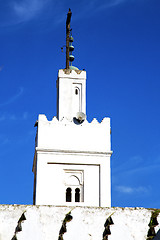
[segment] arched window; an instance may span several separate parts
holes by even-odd
[[[72,193],[71,195],[72,192],[72,189],[71,188],[67,188],[66,191],[66,202],[71,202],[72,201],[71,197]]]
[[[75,190],[75,202],[80,202],[80,190],[81,189],[77,188]]]
[[[70,202],[75,203],[84,202],[84,185],[83,187],[84,181],[84,174],[83,170],[68,169],[64,169],[65,172],[64,177],[64,197],[64,201],[69,203]]]
[[[75,88],[75,94],[78,95],[78,88]]]

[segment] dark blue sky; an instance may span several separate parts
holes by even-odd
[[[0,204],[32,204],[33,180],[32,165],[34,153],[34,142],[36,131],[34,125],[39,113],[45,114],[50,121],[56,114],[56,81],[58,69],[65,68],[65,53],[61,53],[61,48],[65,43],[65,27],[66,15],[70,6],[72,13],[72,25],[75,49],[74,54],[75,58],[74,65],[87,71],[87,117],[90,122],[95,117],[100,121],[106,116],[111,117],[112,131],[112,148],[113,152],[112,159],[112,206],[127,206],[160,207],[159,179],[160,169],[160,55],[160,0],[154,0],[67,0],[58,1],[54,0],[8,0],[0,2],[0,80],[1,84],[0,93],[0,161],[1,165],[0,184],[1,191]]]

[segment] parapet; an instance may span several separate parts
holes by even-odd
[[[86,71],[82,70],[78,70],[64,69],[60,69],[58,72],[58,77],[65,78],[72,78],[77,79],[75,78],[81,79],[79,78],[83,79],[86,79]]]
[[[152,235],[156,235],[154,239],[160,239],[160,230],[158,230],[157,226],[160,221],[159,210],[157,209],[133,208],[109,208],[87,207],[68,207],[64,206],[60,207],[54,206],[42,206],[20,205],[0,205],[0,239],[3,240],[43,240],[56,240],[61,239],[68,240],[103,240],[107,239],[112,240],[141,240],[152,239]]]
[[[46,149],[61,149],[69,151],[92,152],[102,153],[107,154],[111,154],[110,133],[110,118],[104,118],[100,124],[95,118],[90,124],[86,119],[83,123],[75,123],[74,121],[70,121],[64,118],[59,122],[55,116],[51,121],[48,121],[45,115],[39,115],[38,124],[38,143],[36,147]]]

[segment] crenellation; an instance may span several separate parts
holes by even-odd
[[[74,127],[75,125],[74,120],[75,119],[69,120],[68,119],[64,117],[60,120],[58,120],[56,116],[53,116],[52,120],[48,120],[46,115],[42,114],[39,114],[38,121],[38,123],[42,122],[46,123],[47,122],[49,124],[63,124],[61,125],[65,124],[63,123],[72,124]],[[93,124],[107,124],[109,123],[110,125],[110,118],[108,117],[104,117],[100,122],[96,119],[98,118],[93,118],[90,122],[86,119],[81,123],[75,126],[77,126],[82,126],[86,124],[92,125]]]
[[[39,115],[38,126],[38,136],[37,147],[60,149],[68,150],[87,151],[102,152],[106,152],[111,151],[110,146],[110,119],[108,118],[105,119],[100,123],[95,119],[90,123],[86,120],[82,123],[78,125],[65,119],[58,121],[55,117],[49,122],[45,116],[46,115]],[[101,144],[98,142],[101,141]]]
[[[97,119],[96,118],[92,118],[94,119],[91,121],[91,124],[98,124],[99,123]]]

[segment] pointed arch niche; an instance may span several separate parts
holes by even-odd
[[[82,84],[78,83],[75,84],[74,82],[72,87],[73,95],[72,93],[73,98],[72,105],[72,112],[74,117],[75,114],[75,117],[77,112],[81,112],[82,110]]]
[[[64,184],[65,182],[65,196],[66,202],[83,202],[84,200],[84,191],[83,174],[84,176],[83,170],[64,170],[65,174],[65,179]]]

